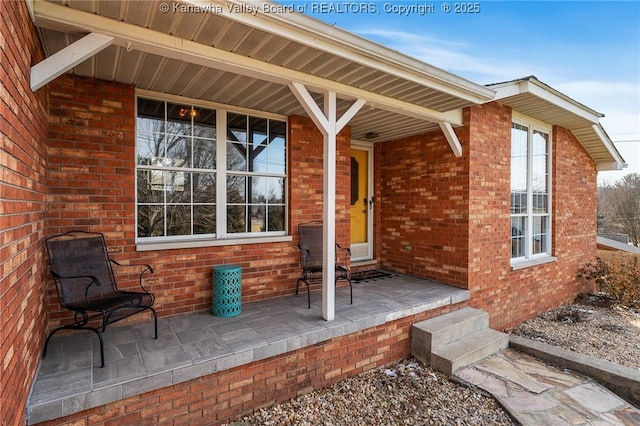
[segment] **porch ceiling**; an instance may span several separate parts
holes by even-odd
[[[345,111],[355,98],[380,99],[379,103],[370,101],[350,122],[353,138],[374,141],[389,140],[438,128],[438,121],[449,121],[454,124],[461,108],[492,99],[493,91],[303,15],[291,13],[241,13],[230,11],[229,5],[247,4],[222,0],[208,2],[185,0],[181,2],[145,1],[136,2],[95,0],[87,0],[36,1],[33,8],[34,18],[47,57],[74,43],[88,33],[94,32],[116,37],[113,44],[71,70],[72,74],[131,84],[138,88],[285,115],[307,115],[288,87],[286,77],[302,75],[337,87],[339,113]],[[143,33],[147,39],[154,34],[176,42],[187,41],[202,47],[203,60],[185,59],[176,54],[166,56],[161,49],[141,48],[138,36]],[[238,69],[227,65],[214,52],[228,52],[283,73],[272,79],[274,73]],[[215,12],[186,13],[184,7],[211,5]],[[312,92],[323,89],[306,83]],[[421,111],[433,112],[430,117],[421,117]],[[163,12],[162,4],[168,4],[168,12]],[[104,24],[112,21],[112,29]]]

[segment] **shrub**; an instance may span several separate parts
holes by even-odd
[[[595,280],[598,291],[605,293],[611,297],[616,303],[632,307],[640,307],[640,270],[634,263],[634,256],[623,253],[618,253],[614,256],[608,256],[607,260],[601,258],[597,258],[596,262],[590,263],[579,270],[579,276],[589,280]]]

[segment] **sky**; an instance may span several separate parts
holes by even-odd
[[[306,14],[474,82],[482,84],[498,83],[532,75],[575,100],[605,115],[600,121],[628,165],[622,172],[607,171],[598,173],[599,184],[613,184],[628,173],[640,173],[640,1],[503,1],[495,0],[463,3],[419,1],[346,1],[279,1],[284,4],[305,5]]]

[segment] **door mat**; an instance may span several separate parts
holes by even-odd
[[[384,279],[392,276],[392,274],[378,270],[372,270],[368,271],[364,271],[358,272],[351,274],[351,280],[357,282],[361,281],[374,280]]]

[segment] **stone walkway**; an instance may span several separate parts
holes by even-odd
[[[609,425],[640,426],[640,410],[589,378],[568,370],[563,370],[546,364],[528,355],[511,349],[502,352],[468,367],[459,370],[454,374],[458,379],[476,386],[492,394],[514,418],[524,426],[555,425]]]

